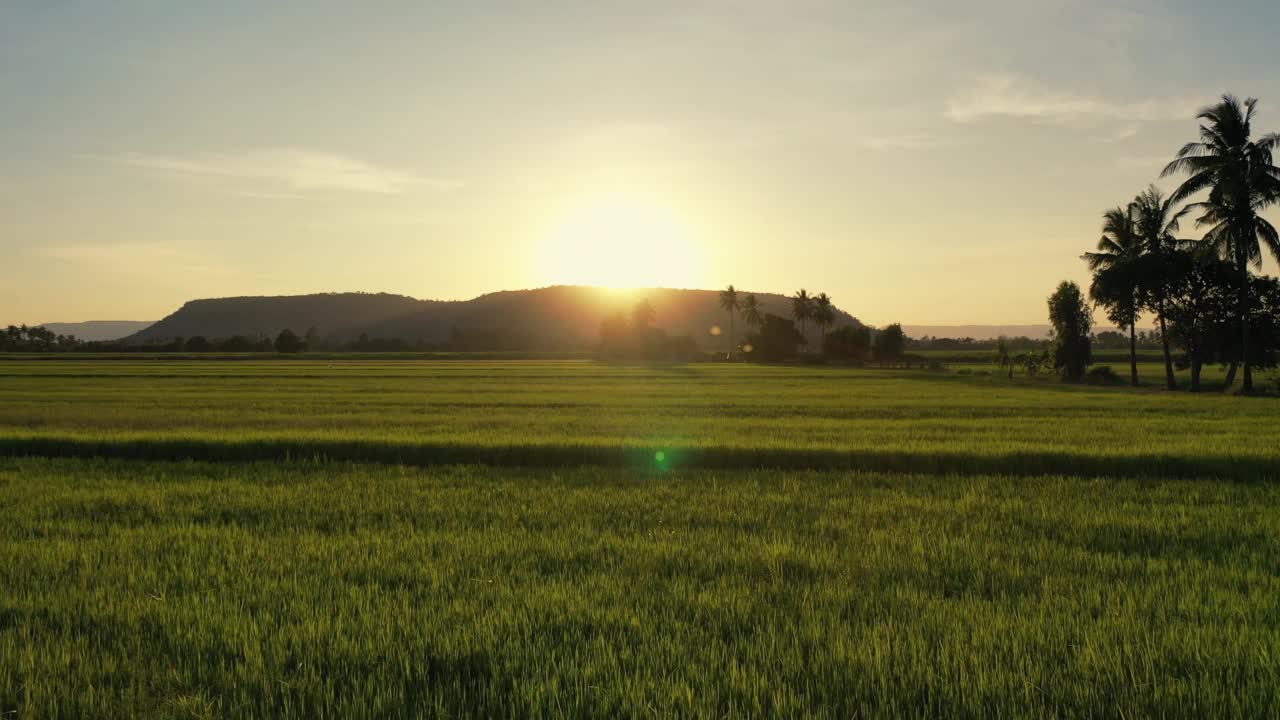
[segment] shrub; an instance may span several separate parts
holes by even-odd
[[[1084,379],[1086,383],[1093,385],[1105,385],[1120,384],[1124,382],[1123,379],[1116,375],[1113,369],[1108,365],[1094,366],[1085,374]]]

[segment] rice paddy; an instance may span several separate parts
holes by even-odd
[[[793,366],[627,366],[584,362],[168,361],[146,361],[5,360],[0,369],[0,711],[35,717],[783,716],[788,717],[1267,717],[1280,711],[1280,519],[1277,401],[942,373]]]

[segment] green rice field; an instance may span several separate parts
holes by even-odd
[[[1051,380],[926,371],[713,364],[639,366],[576,361],[0,359],[0,717],[1275,717],[1280,711],[1280,402],[1274,399],[1062,384]]]

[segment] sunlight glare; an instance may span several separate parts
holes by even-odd
[[[573,204],[552,225],[540,242],[541,277],[549,284],[593,285],[620,288],[655,287],[697,287],[704,277],[705,253],[700,240],[690,225],[675,209],[655,198],[628,192],[587,197]]]

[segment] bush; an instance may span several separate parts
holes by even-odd
[[[1096,385],[1106,385],[1121,384],[1125,381],[1114,373],[1112,367],[1108,365],[1094,366],[1085,374],[1084,379],[1087,384]]]

